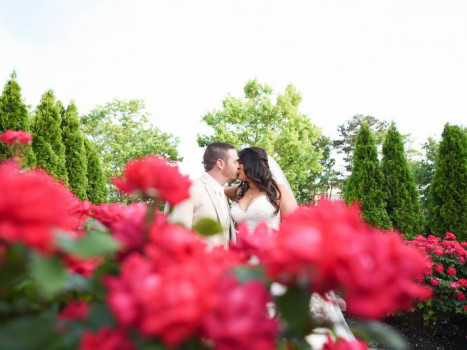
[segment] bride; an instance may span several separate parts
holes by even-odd
[[[225,195],[232,200],[231,211],[232,218],[237,224],[244,223],[248,226],[249,231],[253,232],[256,226],[261,222],[265,222],[271,230],[278,230],[281,220],[281,215],[285,215],[298,207],[297,203],[286,178],[280,167],[274,159],[268,156],[264,149],[257,147],[248,147],[239,152],[240,163],[239,176],[241,184],[225,188]],[[317,294],[313,293],[310,304],[311,312],[315,320],[325,323],[331,323],[337,336],[353,341],[355,338],[346,323],[332,290],[327,296],[330,301],[325,300]],[[315,348],[320,348],[326,341],[326,336],[313,334],[306,338]]]

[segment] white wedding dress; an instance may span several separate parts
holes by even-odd
[[[231,207],[231,215],[233,219],[237,224],[244,223],[248,226],[250,232],[254,232],[255,227],[261,222],[265,222],[269,228],[276,230],[280,225],[280,212],[274,216],[275,209],[265,195],[255,198],[244,211],[237,202],[232,202]],[[336,301],[334,293],[332,291],[327,294],[333,302],[324,300],[321,296],[316,293],[312,294],[310,305],[310,310],[315,320],[321,323],[331,323],[337,336],[349,340],[355,340],[355,338],[350,330]],[[323,328],[316,328],[313,333],[306,337],[313,349],[321,349],[324,344],[327,340],[326,335],[327,329]],[[284,292],[283,287],[275,283],[271,287],[273,294],[279,293],[280,294]]]

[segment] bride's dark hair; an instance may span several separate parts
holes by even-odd
[[[268,200],[273,206],[275,208],[274,215],[278,213],[280,208],[278,202],[281,197],[281,193],[278,186],[271,173],[268,162],[267,154],[264,149],[257,147],[251,147],[243,149],[239,153],[240,162],[243,166],[243,169],[246,177],[256,185],[260,191],[265,192]],[[237,190],[236,197],[237,200],[243,197],[245,193],[249,188],[248,182],[242,180],[242,182]]]

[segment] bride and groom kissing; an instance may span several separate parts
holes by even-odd
[[[275,160],[267,154],[264,149],[257,147],[247,147],[237,153],[236,148],[232,145],[220,142],[213,142],[206,148],[203,158],[205,173],[198,179],[194,181],[190,189],[190,198],[173,208],[168,217],[170,221],[180,223],[190,229],[199,219],[209,218],[219,222],[223,229],[222,233],[207,238],[210,246],[223,246],[227,249],[230,241],[236,242],[236,224],[245,223],[252,234],[259,223],[264,222],[271,231],[278,229],[281,221],[281,215],[285,215],[295,210],[298,206],[289,184],[282,170]],[[314,318],[324,324],[331,323],[337,336],[350,340],[355,339],[344,318],[340,308],[345,308],[345,302],[331,291],[325,299],[314,292],[310,304],[310,311]],[[316,348],[320,348],[326,340],[325,334],[312,334],[306,340]],[[225,187],[226,184],[239,179],[240,183]],[[272,288],[279,292],[281,287],[273,284]]]
[[[227,248],[229,241],[235,241],[236,233],[236,224],[245,223],[252,232],[259,222],[264,222],[272,229],[278,229],[281,216],[296,209],[297,205],[294,196],[282,171],[275,161],[269,157],[264,149],[257,147],[248,147],[237,153],[235,146],[220,142],[213,142],[206,148],[203,158],[205,173],[198,179],[194,181],[190,191],[191,198],[173,208],[168,220],[180,223],[190,229],[200,218],[209,218],[219,222],[224,231],[214,236],[210,236],[208,240],[211,245],[222,245]],[[240,179],[240,183],[225,188],[226,184]]]

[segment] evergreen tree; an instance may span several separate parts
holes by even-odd
[[[0,98],[0,134],[10,129],[15,130],[21,130],[30,132],[29,122],[30,123],[28,112],[21,95],[21,90],[20,86],[16,80],[16,73],[13,72],[9,81],[5,85],[3,92]],[[28,147],[26,155],[26,162],[29,167],[35,166],[36,161],[34,153],[31,147]],[[4,143],[0,142],[0,160],[10,157],[11,155],[7,147]]]
[[[420,233],[422,221],[418,192],[414,180],[404,153],[404,146],[401,135],[397,130],[393,122],[388,130],[383,146],[383,156],[381,166],[384,180],[383,185],[386,201],[386,210],[394,228],[402,232],[406,238],[413,238]]]
[[[107,201],[108,191],[106,181],[101,165],[98,153],[94,144],[85,137],[84,142],[87,158],[87,197],[92,203],[99,204]]]
[[[384,228],[390,228],[391,224],[385,208],[385,203],[384,192],[382,191],[383,181],[383,174],[380,168],[375,140],[368,126],[363,124],[357,136],[355,146],[353,157],[353,169],[351,174],[344,189],[344,199],[349,204],[355,201],[360,202],[364,220],[373,226]]]
[[[65,112],[64,110],[62,121],[62,136],[65,147],[65,156],[69,187],[72,192],[82,200],[87,199],[87,163],[86,152],[84,144],[84,137],[81,132],[77,109],[74,103],[72,101]]]
[[[48,90],[43,95],[40,103],[36,110],[34,122],[33,138],[33,148],[36,154],[37,164],[47,170],[54,177],[61,180],[68,185],[68,177],[66,169],[65,154],[65,146],[63,145],[61,131],[61,118],[59,106],[56,105],[53,90]]]
[[[467,240],[467,135],[460,126],[446,124],[443,131],[438,153],[436,166],[431,189],[430,207],[431,217],[431,230],[433,234],[440,236],[444,236],[445,232],[451,232],[457,235],[459,240]]]

